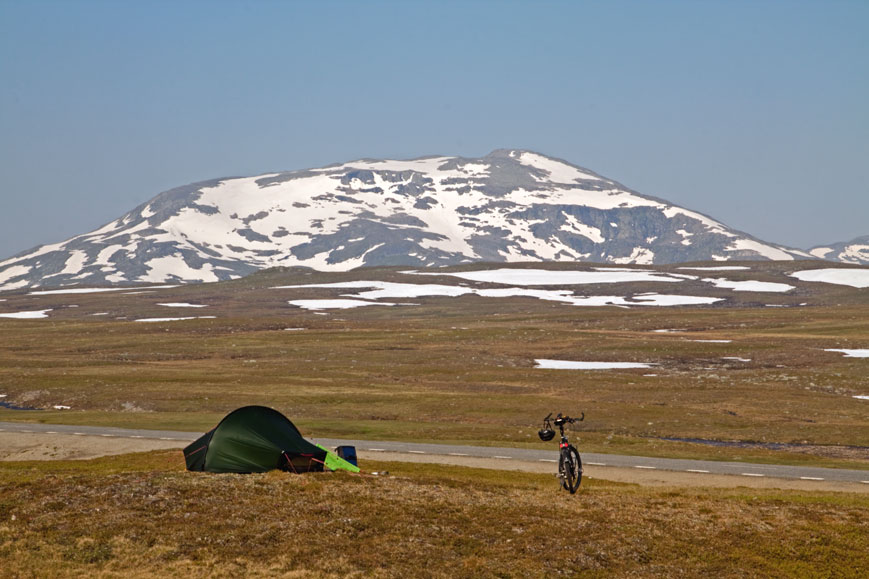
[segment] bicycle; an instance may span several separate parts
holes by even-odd
[[[570,444],[564,432],[565,425],[573,424],[584,420],[584,411],[579,418],[572,418],[559,413],[553,421],[555,425],[559,430],[561,437],[559,445],[560,450],[559,465],[559,477],[563,488],[573,494],[577,491],[581,483],[583,470],[580,456],[576,448]],[[553,439],[555,434],[550,421],[552,412],[544,418],[543,428],[537,432],[540,439],[547,442]]]

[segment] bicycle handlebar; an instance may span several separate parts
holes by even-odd
[[[559,412],[554,421],[556,425],[560,425],[566,423],[571,424],[575,422],[580,422],[584,420],[584,412],[581,412],[581,416],[578,418],[572,418],[568,416],[560,414]],[[544,424],[548,424],[552,415],[551,411],[544,419]]]

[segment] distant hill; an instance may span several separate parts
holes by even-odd
[[[865,265],[869,265],[869,234],[852,240],[848,242],[841,242],[823,246],[814,247],[809,252],[814,256],[823,259],[847,263]]]
[[[366,159],[315,169],[204,181],[166,191],[105,226],[60,243],[41,246],[0,262],[0,290],[80,284],[120,284],[140,282],[204,282],[232,279],[274,266],[303,266],[326,271],[343,271],[366,265],[438,266],[474,262],[560,261],[623,264],[661,264],[704,261],[813,259],[807,252],[766,242],[730,228],[707,216],[634,191],[587,169],[527,150],[497,150],[482,158],[430,157],[404,161]]]

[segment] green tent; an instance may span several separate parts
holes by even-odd
[[[294,472],[322,471],[328,452],[305,440],[291,421],[278,411],[262,406],[246,406],[231,412],[213,429],[185,448],[184,453],[188,471],[196,471],[244,473],[261,472],[277,469]]]

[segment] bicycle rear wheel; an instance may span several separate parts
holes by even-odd
[[[580,456],[576,448],[571,445],[568,448],[562,449],[559,464],[559,471],[563,488],[573,494],[576,492],[580,485],[583,471]]]

